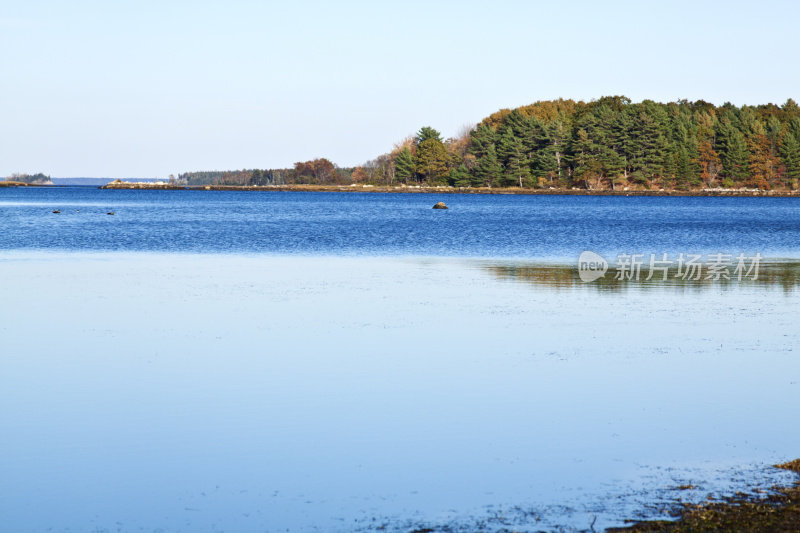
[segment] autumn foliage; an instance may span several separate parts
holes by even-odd
[[[460,187],[490,187],[685,190],[707,188],[797,189],[800,185],[800,108],[791,98],[782,105],[738,106],[727,103],[719,107],[705,101],[660,103],[649,100],[635,103],[623,96],[610,96],[587,102],[563,99],[538,102],[517,108],[500,110],[451,138],[444,139],[439,131],[427,126],[396,144],[390,151],[353,168],[341,168],[324,158],[295,163],[292,169],[251,170],[181,174],[190,185],[208,183],[253,185],[316,184],[437,185]]]

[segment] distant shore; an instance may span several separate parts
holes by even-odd
[[[45,186],[47,185],[31,184],[23,182],[13,181],[0,181],[0,187],[32,187]]]
[[[620,196],[743,196],[800,197],[800,190],[789,191],[783,190],[733,189],[662,190],[586,189],[540,188],[536,189],[520,188],[466,188],[439,186],[399,186],[347,185],[277,185],[255,186],[219,185],[188,186],[165,184],[113,182],[98,188],[105,189],[181,190],[210,191],[298,191],[321,192],[351,192],[452,194],[559,195]]]
[[[719,197],[800,197],[800,190],[766,190],[741,188],[737,189],[710,188],[704,189],[677,190],[657,189],[615,189],[543,188],[459,187],[437,186],[395,186],[354,184],[350,185],[310,185],[304,184],[255,186],[249,185],[178,185],[163,183],[125,182],[113,182],[99,187],[100,189],[150,190],[234,191],[279,191],[389,193],[418,194],[463,194],[504,195],[572,195],[595,196],[630,196]],[[52,185],[34,184],[12,181],[0,181],[0,187],[67,187],[67,185]]]

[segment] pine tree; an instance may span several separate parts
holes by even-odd
[[[787,132],[784,138],[781,150],[781,158],[786,168],[786,176],[790,187],[797,188],[800,177],[800,143],[793,133]]]
[[[643,110],[634,118],[631,144],[634,162],[632,166],[634,171],[639,171],[644,178],[650,181],[665,174],[665,165],[668,149],[668,144],[661,127],[654,117],[647,112]]]
[[[486,155],[490,146],[495,145],[498,140],[497,132],[491,127],[485,124],[481,124],[470,133],[471,138],[469,152],[477,158],[480,159]]]
[[[443,142],[440,132],[429,126],[425,126],[420,129],[415,138],[416,144],[420,144],[425,141],[431,139],[441,142]]]
[[[626,101],[614,98],[611,105],[603,105],[598,110],[598,120],[597,127],[594,132],[595,142],[598,146],[597,156],[602,166],[602,173],[614,189],[624,176],[625,162],[622,146],[624,142],[621,117],[623,117]]]
[[[631,106],[627,106],[622,111],[618,112],[609,126],[609,137],[614,150],[619,154],[622,166],[620,170],[624,179],[627,179],[631,169],[633,142],[634,140],[632,135],[633,129],[633,114],[634,108]]]
[[[457,187],[470,187],[472,184],[472,180],[473,178],[466,166],[462,164],[458,167],[454,169],[450,172],[449,179],[450,184]]]
[[[478,165],[475,170],[475,174],[476,180],[472,183],[476,186],[484,186],[491,187],[499,183],[502,177],[503,168],[501,164],[498,160],[495,145],[491,143],[486,150],[486,155],[479,160]]]
[[[749,155],[744,135],[737,129],[730,127],[726,134],[725,149],[721,157],[724,169],[727,176],[737,184],[742,185],[746,181],[749,176],[748,166],[749,162]]]
[[[435,137],[431,136],[420,142],[417,148],[414,162],[417,174],[421,180],[431,184],[440,181],[447,173],[447,163],[449,159],[449,155],[443,142]]]
[[[663,104],[648,100],[635,104],[625,97],[611,96],[586,103],[567,100],[539,102],[512,110],[502,110],[489,116],[467,135],[443,142],[441,134],[431,127],[420,128],[409,147],[386,155],[386,169],[380,159],[363,165],[372,180],[407,180],[414,178],[432,183],[451,183],[499,186],[529,186],[547,182],[564,187],[582,185],[594,189],[629,183],[668,188],[755,186],[759,187],[796,186],[800,181],[800,106],[790,100],[780,107],[773,104],[737,107],[729,103],[719,106],[702,101],[683,100]],[[251,182],[281,182],[286,179],[280,173],[252,171]],[[323,180],[296,169],[287,173],[290,181]]]
[[[614,189],[624,175],[625,161],[614,140],[614,132],[617,120],[617,115],[610,105],[601,105],[581,121],[582,128],[578,140],[585,161],[582,168],[576,169],[579,176],[582,176],[588,186],[598,189],[606,179]]]
[[[511,128],[506,128],[501,136],[497,148],[498,161],[501,161],[504,167],[504,186],[517,186],[522,187],[529,182],[530,176],[530,169],[528,160],[523,151],[523,145],[522,140],[515,136]]]
[[[788,133],[792,134],[796,140],[800,141],[800,117],[796,117],[791,120],[788,125]]]
[[[685,145],[678,145],[677,149],[678,151],[675,160],[675,173],[676,187],[680,189],[684,189],[688,187],[693,178],[693,177],[697,175],[692,173],[692,161],[689,155],[688,150]]]
[[[550,180],[561,180],[566,155],[569,132],[565,122],[559,118],[545,125],[540,132],[539,141],[540,148],[534,155],[533,160],[536,171]]]
[[[612,147],[607,144],[602,144],[600,148],[598,159],[602,166],[602,175],[607,178],[613,190],[623,179],[625,166],[623,157]]]
[[[503,119],[503,128],[511,130],[515,137],[523,139],[527,137],[531,129],[531,124],[529,121],[518,109],[514,109]]]
[[[780,139],[782,130],[782,126],[779,120],[773,116],[770,116],[767,121],[766,126],[766,134],[769,140],[770,146],[770,151],[773,156],[777,155],[779,151]]]
[[[574,152],[572,159],[574,169],[573,176],[579,181],[583,181],[587,189],[591,189],[599,187],[603,177],[602,166],[598,158],[599,146],[591,137],[587,129],[581,128],[576,131],[576,137],[573,142]],[[592,122],[590,118],[586,126],[592,128]]]
[[[394,162],[395,168],[395,175],[398,180],[404,183],[406,183],[414,177],[415,171],[414,159],[410,149],[408,147],[404,147],[397,155]]]
[[[698,132],[697,126],[691,120],[690,114],[680,114],[673,120],[673,131],[670,151],[674,160],[665,165],[666,172],[674,177],[676,188],[685,189],[693,185],[700,185],[699,149],[697,140]]]

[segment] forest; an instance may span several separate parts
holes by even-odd
[[[797,190],[800,180],[800,106],[790,98],[781,106],[770,104],[738,107],[728,103],[718,107],[705,101],[660,103],[650,100],[634,103],[625,96],[606,96],[590,102],[567,100],[540,101],[523,107],[498,111],[453,138],[444,139],[433,127],[423,127],[415,134],[395,144],[392,150],[354,168],[340,168],[326,158],[296,163],[293,168],[183,173],[177,178],[190,185],[217,184],[244,185],[326,184],[419,185],[465,187],[507,187],[606,190],[682,190],[716,188],[748,188],[766,190]]]
[[[353,168],[340,168],[327,159],[321,158],[310,161],[295,163],[294,167],[289,169],[248,169],[229,171],[206,171],[181,173],[176,177],[170,175],[170,182],[191,186],[200,185],[228,185],[255,186],[305,184],[348,184],[352,182]]]

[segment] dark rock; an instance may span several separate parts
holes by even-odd
[[[59,214],[61,213],[60,210],[53,210],[52,213],[55,214]]]
[[[115,214],[114,211],[109,211],[111,212],[107,212],[107,215],[113,215]]]
[[[433,207],[433,209],[448,209],[448,208],[444,202],[437,202]]]

